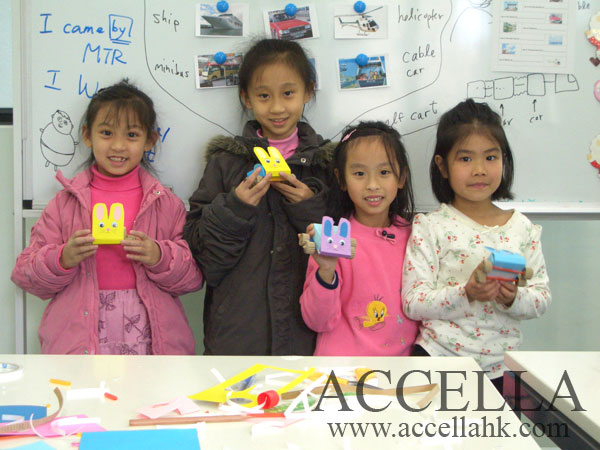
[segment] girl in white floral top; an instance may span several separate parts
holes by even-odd
[[[512,198],[513,157],[499,117],[488,105],[468,99],[444,114],[438,126],[435,152],[430,165],[430,173],[434,194],[441,203],[440,209],[427,214],[419,214],[414,218],[412,233],[408,243],[403,272],[403,310],[410,319],[422,321],[414,355],[451,356],[473,356],[498,389],[502,391],[503,359],[504,351],[518,349],[523,339],[519,327],[521,320],[541,317],[551,302],[547,272],[540,241],[541,227],[533,224],[519,212],[500,209],[491,201]],[[518,253],[525,257],[527,266],[533,270],[533,276],[523,288],[514,283],[489,279],[484,283],[477,282],[474,273],[489,254],[485,246]]]

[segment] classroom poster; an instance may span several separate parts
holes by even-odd
[[[577,2],[570,0],[548,0],[543,2],[538,0],[501,0],[495,2],[492,47],[492,71],[525,72],[558,73],[573,73],[575,66],[575,42]]]

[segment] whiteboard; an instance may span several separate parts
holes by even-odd
[[[386,23],[389,37],[382,39],[334,39],[334,6],[344,3],[311,1],[313,20],[318,20],[319,37],[300,41],[317,62],[319,82],[316,99],[305,111],[306,118],[322,136],[336,140],[346,125],[359,120],[384,120],[398,128],[409,151],[417,207],[426,211],[436,204],[430,187],[428,169],[435,141],[435,127],[441,114],[469,95],[488,103],[502,115],[515,160],[514,200],[519,209],[552,212],[567,208],[573,211],[600,211],[600,177],[587,158],[591,141],[600,133],[600,103],[593,98],[593,83],[600,78],[600,68],[589,63],[596,50],[584,36],[591,15],[600,9],[600,1],[578,2],[575,73],[563,75],[491,72],[492,6],[489,1],[441,0],[377,1],[366,6],[387,5]],[[15,149],[19,158],[23,155],[23,198],[31,200],[34,208],[42,208],[61,187],[54,179],[55,169],[41,149],[42,134],[57,110],[67,112],[75,128],[63,142],[67,147],[80,139],[76,131],[89,98],[96,90],[127,77],[155,100],[161,137],[154,164],[163,183],[172,187],[185,202],[197,186],[204,169],[203,149],[208,139],[217,134],[239,134],[244,121],[235,88],[195,89],[194,62],[196,55],[245,51],[248,37],[195,37],[195,1],[137,0],[27,0],[21,3],[21,54],[22,76],[19,93],[22,149]],[[388,87],[356,90],[338,89],[337,58],[354,58],[357,54],[386,55]],[[256,0],[249,3],[249,36],[265,35],[264,10],[283,9],[288,1]],[[58,168],[71,177],[89,154],[80,144],[67,164]]]

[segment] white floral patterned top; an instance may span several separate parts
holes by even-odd
[[[418,214],[415,218],[404,261],[402,298],[404,312],[410,319],[422,321],[416,344],[420,345],[432,356],[472,356],[492,379],[502,376],[504,369],[503,356],[505,351],[518,349],[522,341],[519,325],[521,320],[540,317],[545,312],[551,301],[549,282],[541,246],[541,226],[532,224],[526,216],[515,211],[505,225],[492,227],[479,224],[449,205],[443,204],[439,209],[427,214]],[[519,287],[514,303],[508,308],[495,302],[468,301],[464,287],[475,268],[490,255],[485,246],[519,253],[525,257],[527,267],[531,268],[534,274],[525,287]]]

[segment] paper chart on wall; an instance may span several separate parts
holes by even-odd
[[[565,0],[551,0],[545,3],[534,0],[504,0],[494,2],[494,18],[492,48],[492,69],[496,71],[558,73],[565,74],[572,73],[575,68],[575,46],[577,2]]]

